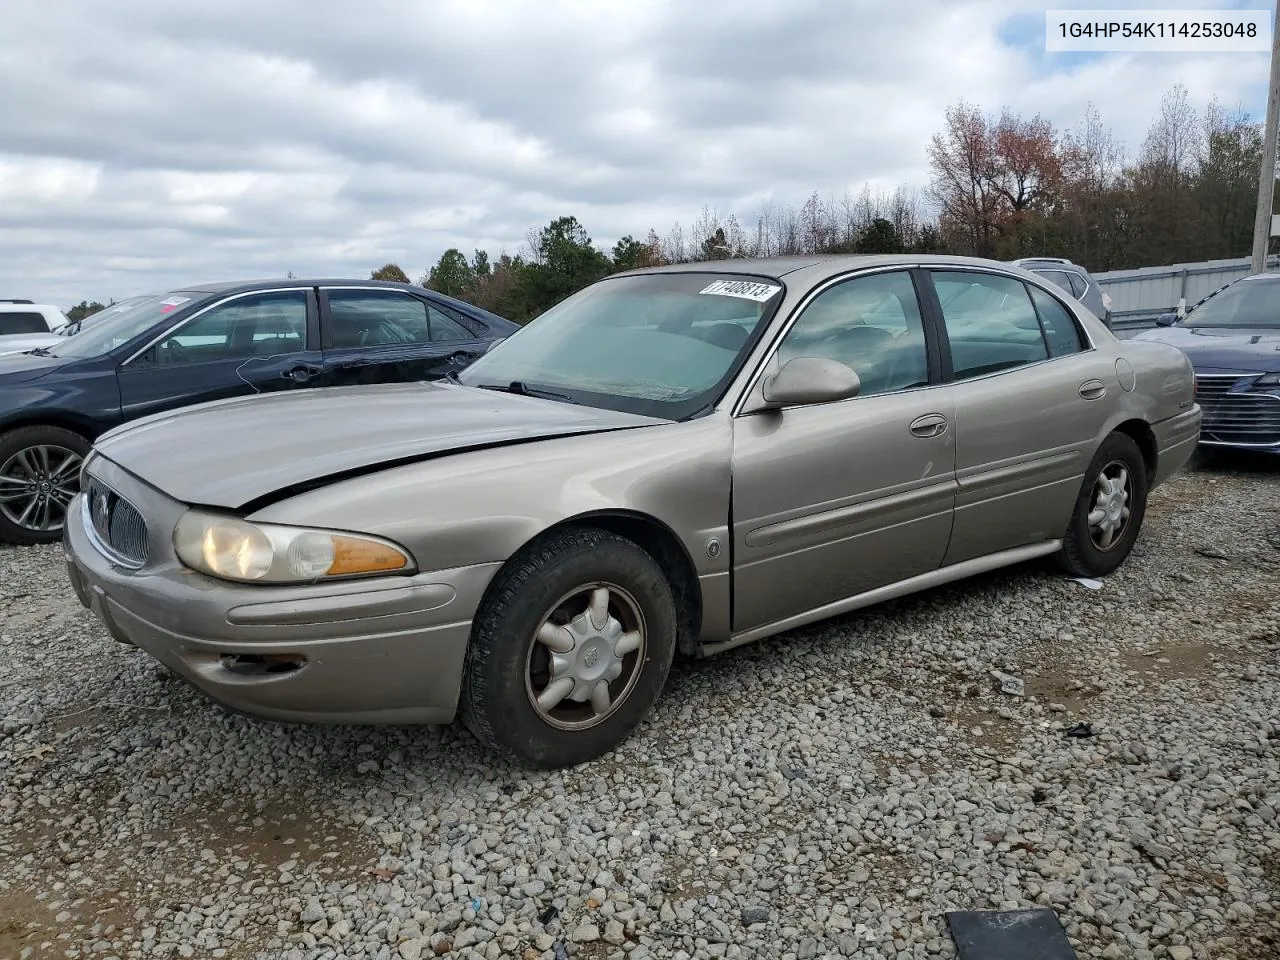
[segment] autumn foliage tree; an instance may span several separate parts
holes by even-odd
[[[528,234],[526,249],[492,259],[478,249],[470,261],[458,249],[448,249],[421,280],[425,285],[524,322],[606,273],[663,264],[732,258],[841,253],[954,253],[1006,259],[1033,255],[1067,257],[1094,271],[1248,255],[1261,151],[1261,126],[1241,110],[1227,110],[1215,103],[1199,111],[1178,83],[1164,97],[1136,157],[1129,159],[1092,104],[1075,126],[1061,132],[1042,116],[1023,117],[1006,108],[992,115],[962,100],[946,110],[941,130],[924,146],[931,173],[923,198],[905,186],[889,191],[867,188],[824,196],[815,191],[797,207],[769,200],[747,220],[705,205],[692,222],[623,236],[606,249],[595,246],[583,225],[568,215]]]
[[[390,262],[371,272],[370,279],[374,280],[400,282],[405,283],[410,282],[408,277],[400,266],[392,262]]]

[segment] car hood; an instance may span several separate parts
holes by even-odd
[[[47,356],[22,352],[7,353],[4,341],[0,339],[0,385],[25,382],[36,379],[57,368],[72,362],[78,358]],[[57,342],[62,339],[55,337],[53,341]]]
[[[454,452],[594,432],[658,425],[664,420],[439,382],[300,390],[204,403],[132,421],[101,436],[96,451],[170,496],[190,504],[236,509],[335,479]]]
[[[1246,329],[1199,328],[1179,325],[1143,331],[1133,339],[1161,341],[1173,345],[1185,352],[1196,370],[1202,372],[1211,370],[1272,372],[1280,370],[1280,330],[1273,328]]]
[[[0,355],[19,353],[39,347],[50,346],[62,342],[65,338],[55,333],[45,333],[41,334],[20,334],[0,336]]]

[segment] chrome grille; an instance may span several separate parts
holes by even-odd
[[[96,479],[89,477],[85,486],[85,506],[86,518],[99,548],[111,559],[132,567],[141,566],[147,560],[147,528],[143,517],[133,505]]]
[[[1201,438],[1203,442],[1235,445],[1264,446],[1280,444],[1280,398],[1259,392],[1248,392],[1248,388],[1258,374],[1201,374],[1195,376],[1195,398],[1202,411]]]

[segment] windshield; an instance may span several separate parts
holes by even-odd
[[[1187,315],[1182,322],[1187,327],[1237,328],[1280,328],[1280,280],[1244,280],[1222,290],[1206,300]]]
[[[174,311],[186,306],[201,293],[170,293],[133,297],[108,307],[89,318],[78,332],[73,330],[63,341],[47,348],[47,352],[55,356],[83,358],[101,356],[153,327]]]
[[[771,279],[741,275],[673,272],[613,278],[591,285],[547,311],[466,368],[457,378],[466,385],[551,394],[576,403],[674,420],[698,414],[719,397],[782,297],[782,285]]]

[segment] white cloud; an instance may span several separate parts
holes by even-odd
[[[189,5],[160,0],[6,0],[0,73],[0,293],[70,304],[84,298],[116,298],[177,283],[281,274],[361,275],[391,259],[416,276],[448,246],[517,249],[531,227],[574,213],[600,243],[693,220],[705,204],[748,221],[768,199],[799,204],[809,192],[925,182],[925,147],[948,105],[961,97],[994,112],[1003,105],[1071,127],[1091,100],[1120,139],[1136,150],[1165,90],[1181,79],[1197,106],[1212,100],[1258,108],[1265,91],[1266,55],[1115,55],[1083,62],[1043,55],[1043,5],[1024,0],[709,0],[606,4],[588,0],[434,0],[430,3],[224,0]]]

